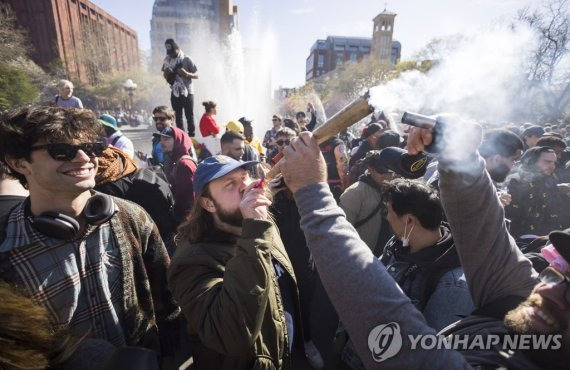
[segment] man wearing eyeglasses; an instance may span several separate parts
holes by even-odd
[[[157,132],[153,133],[152,144],[152,150],[150,158],[147,154],[140,151],[136,152],[137,157],[141,160],[147,162],[151,165],[166,165],[168,161],[161,145],[161,136],[158,134],[164,130],[164,129],[173,125],[174,113],[171,109],[166,106],[158,106],[153,109],[152,116]]]
[[[98,157],[106,147],[102,126],[91,111],[53,107],[24,107],[7,112],[0,118],[0,160],[9,167],[11,175],[17,178],[29,191],[30,195],[25,201],[11,210],[7,218],[0,221],[0,278],[19,286],[37,303],[45,306],[55,328],[108,341],[116,346],[138,346],[152,349],[166,357],[171,356],[176,348],[176,328],[170,328],[180,312],[165,284],[169,258],[155,224],[144,210],[133,203],[92,191],[98,166]]]
[[[266,157],[268,158],[268,162],[277,152],[276,140],[275,136],[282,126],[282,119],[280,115],[274,114],[272,118],[272,122],[273,126],[270,130],[266,131],[263,141],[263,145],[266,149]]]
[[[290,128],[286,127],[282,127],[282,128],[278,130],[275,136],[276,151],[274,156],[271,159],[271,164],[273,165],[278,162],[282,155],[283,150],[289,145],[292,139],[296,137],[295,131]]]

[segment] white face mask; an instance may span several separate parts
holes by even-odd
[[[401,239],[403,247],[408,247],[409,245],[409,239],[413,230],[415,225],[412,225],[411,229],[410,230],[408,234],[407,231],[407,222],[406,220],[405,227],[403,236]]]

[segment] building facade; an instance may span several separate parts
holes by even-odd
[[[232,0],[155,0],[153,10],[150,35],[151,41],[152,65],[155,67],[161,64],[165,54],[164,41],[169,38],[173,38],[184,50],[188,50],[190,45],[194,38],[201,34],[207,33],[209,37],[213,35],[215,40],[221,40],[233,31],[239,29],[238,7],[233,5]]]
[[[311,48],[309,57],[306,60],[306,82],[318,77],[338,68],[345,63],[352,62],[358,62],[367,57],[371,57],[375,51],[372,48],[374,39],[358,37],[329,36],[326,40],[317,40]],[[381,59],[382,62],[390,63],[393,65],[399,61],[401,53],[401,45],[399,41],[391,40],[389,59]]]
[[[373,19],[373,32],[372,39],[371,56],[378,61],[394,64],[396,64],[392,57],[393,51],[393,39],[394,23],[396,14],[385,9]]]
[[[132,29],[109,14],[88,0],[7,0],[13,9],[19,24],[26,30],[34,49],[31,57],[36,63],[45,68],[53,68],[60,64],[71,81],[87,84],[96,83],[101,74],[127,70],[139,66],[140,62],[137,33]]]
[[[317,40],[311,48],[309,57],[306,60],[306,81],[319,77],[337,68],[347,62],[357,62],[370,55],[371,49],[371,38],[353,37],[330,36],[325,40]]]

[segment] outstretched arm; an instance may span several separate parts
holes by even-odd
[[[535,284],[535,273],[530,263],[520,251],[507,230],[504,218],[504,210],[500,203],[496,191],[486,170],[484,160],[476,153],[481,137],[481,127],[474,127],[464,127],[456,133],[465,137],[454,138],[463,144],[455,148],[447,147],[440,155],[439,166],[441,200],[446,213],[474,303],[477,308],[509,295],[528,296]],[[408,150],[410,154],[416,154],[432,142],[431,132],[424,129],[413,129],[408,138]]]
[[[308,246],[312,253],[325,289],[355,345],[356,350],[367,369],[381,368],[386,369],[404,369],[417,368],[428,363],[434,368],[444,368],[465,369],[470,367],[459,353],[452,351],[428,351],[417,348],[412,350],[410,335],[436,333],[426,323],[422,315],[403,293],[381,263],[359,237],[356,231],[346,219],[343,212],[337,205],[326,183],[326,165],[318,146],[310,133],[304,132],[286,148],[282,172],[289,188],[293,191],[301,217],[301,226],[305,234]],[[392,343],[383,341],[387,332],[380,330],[384,324],[393,327],[397,324],[402,346],[398,352],[399,340],[394,338]]]

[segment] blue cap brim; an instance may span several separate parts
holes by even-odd
[[[246,169],[252,166],[261,163],[257,161],[248,161],[246,162],[239,162],[229,165],[225,166],[225,168],[217,173],[210,179],[205,183],[204,183],[200,189],[195,189],[196,195],[200,195],[205,187],[211,182],[222,177],[235,170],[239,168],[243,168]]]

